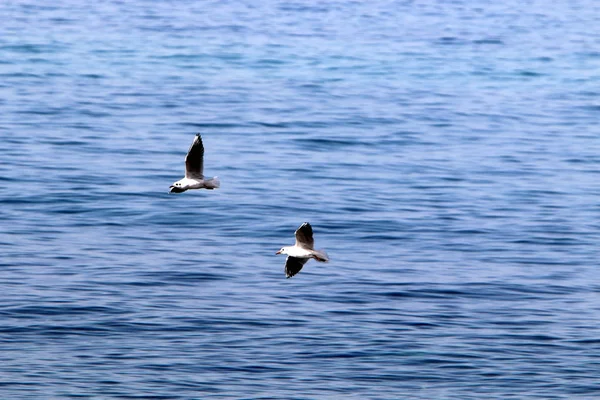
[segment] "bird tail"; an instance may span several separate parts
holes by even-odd
[[[219,188],[220,186],[220,182],[219,178],[215,176],[211,179],[205,181],[205,185],[207,189],[212,189]]]
[[[312,254],[315,259],[316,260],[320,262],[328,262],[329,260],[329,258],[327,254],[324,250],[313,250]]]

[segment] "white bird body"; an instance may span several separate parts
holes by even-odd
[[[306,263],[312,258],[320,262],[328,262],[329,260],[327,253],[322,250],[314,250],[314,244],[313,233],[311,225],[307,222],[305,222],[295,231],[296,242],[294,246],[286,246],[281,248],[276,254],[284,254],[288,255],[285,266],[286,277],[290,278],[299,272]]]
[[[203,174],[204,160],[204,148],[200,134],[196,134],[193,142],[189,149],[185,159],[185,163],[186,167],[185,172],[185,177],[174,183],[170,186],[170,193],[181,193],[191,189],[207,189],[212,190],[220,187],[220,182],[217,176],[209,179],[205,179]]]
[[[307,249],[301,247],[295,246],[288,246],[282,248],[277,254],[285,254],[292,257],[301,258],[306,258],[307,260],[311,258],[317,259],[318,261],[327,262],[329,257],[323,251]]]
[[[220,182],[218,178],[219,177],[215,177],[210,179],[203,179],[185,178],[185,177],[178,181],[173,184],[174,187],[183,191],[191,189],[214,189],[220,187]]]
[[[310,250],[295,246],[286,246],[288,247],[283,247],[281,251],[280,249],[280,254],[285,254],[293,257],[302,258],[311,258],[312,255],[312,251]]]

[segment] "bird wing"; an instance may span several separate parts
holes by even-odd
[[[297,274],[301,270],[304,265],[309,259],[307,258],[300,258],[288,256],[286,260],[285,269],[286,278],[290,278]]]
[[[307,222],[305,222],[296,230],[295,235],[296,241],[295,245],[302,248],[312,250],[314,245],[313,233],[311,225]]]
[[[200,134],[196,134],[193,142],[189,149],[185,159],[185,163],[186,167],[185,176],[187,178],[193,179],[194,178],[199,179],[203,179],[203,168],[204,148],[202,140]]]

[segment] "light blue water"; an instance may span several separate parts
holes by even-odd
[[[0,2],[0,397],[5,399],[114,398],[165,399],[245,398],[318,399],[470,399],[493,398],[588,399],[600,396],[600,251],[600,6],[595,2],[509,1],[491,5],[473,1],[267,2],[107,1],[86,4],[64,0],[42,6],[38,1],[17,0]],[[183,175],[183,158],[195,132],[202,132],[206,149],[206,175],[221,177],[222,189],[168,195],[168,186]],[[298,276],[285,280],[284,258],[273,255],[282,245],[293,244],[293,231],[305,220],[313,225],[317,247],[329,251],[330,264],[308,263]]]

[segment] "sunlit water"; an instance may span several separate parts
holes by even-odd
[[[158,2],[154,1],[54,2],[16,1],[0,2],[0,288],[0,398],[98,398],[185,399],[223,398],[466,399],[496,398],[587,399],[600,396],[600,285],[599,281],[600,201],[600,34],[600,6],[591,1],[484,4],[476,1],[396,2]],[[168,195],[168,185],[183,176],[183,158],[196,132],[202,132],[206,149],[205,174],[221,177],[221,189]],[[316,246],[328,250],[331,263],[309,262],[297,276],[286,281],[283,269],[285,258],[274,254],[281,246],[293,244],[293,231],[306,220],[314,226]]]

